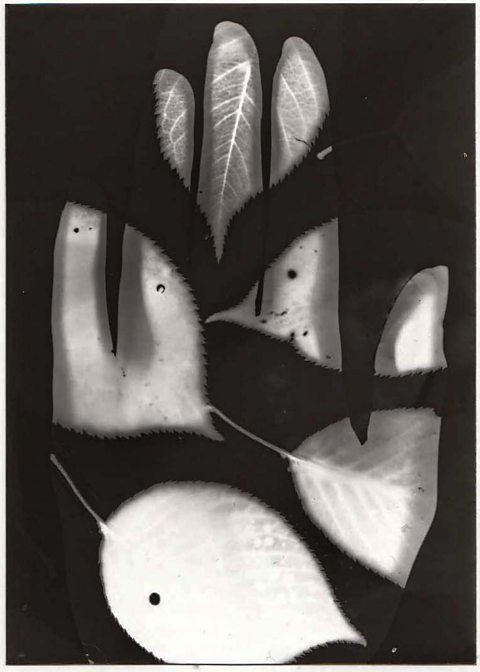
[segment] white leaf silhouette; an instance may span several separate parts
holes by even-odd
[[[285,41],[280,59],[274,76],[272,96],[272,137],[270,186],[282,180],[305,157],[323,124],[329,109],[329,99],[327,85],[322,68],[310,46],[302,38],[292,37]]]
[[[229,321],[252,328],[279,339],[292,342],[296,349],[306,358],[329,368],[341,369],[341,351],[338,312],[338,224],[336,219],[329,223],[306,232],[292,243],[269,268],[265,274],[261,315],[255,316],[256,284],[240,304],[225,311],[214,314],[206,322]]]
[[[199,182],[198,202],[208,221],[212,231],[217,259],[221,258],[228,224],[233,216],[249,199],[262,190],[261,146],[260,133],[262,106],[262,95],[258,56],[254,42],[242,26],[229,22],[222,22],[216,26],[208,58],[204,98],[204,127]]]
[[[161,429],[196,432],[219,438],[210,422],[205,399],[202,337],[193,299],[185,281],[164,253],[142,234],[127,226],[124,235],[122,273],[119,306],[118,357],[113,355],[107,316],[104,273],[106,229],[105,214],[68,202],[62,214],[55,246],[52,309],[52,325],[54,356],[53,385],[54,422],[78,430],[100,435],[133,434]]]
[[[157,129],[162,153],[169,162],[171,167],[176,170],[186,187],[190,187],[191,170],[192,166],[194,145],[194,121],[195,107],[193,91],[187,79],[177,72],[163,68],[157,72],[154,79],[154,88],[156,100],[156,109]]]
[[[375,370],[377,374],[390,376],[429,371],[446,367],[447,365],[443,349],[443,322],[448,296],[448,270],[446,266],[437,266],[433,268],[424,269],[413,276],[403,288],[395,302],[389,315],[376,353]]]
[[[198,483],[166,483],[155,486],[121,505],[101,528],[104,534],[100,555],[103,586],[110,609],[120,624],[135,641],[158,658],[168,663],[239,664],[282,663],[315,646],[340,641],[364,644],[364,639],[348,622],[337,604],[321,568],[305,545],[280,515],[253,497],[224,485]]]
[[[348,418],[329,426],[305,440],[293,455],[302,460],[293,460],[291,466],[297,490],[307,514],[336,544],[360,562],[404,587],[418,552],[430,527],[436,510],[438,447],[441,420],[431,409],[398,409],[391,411],[375,411],[371,416],[368,441],[362,446],[353,431]]]

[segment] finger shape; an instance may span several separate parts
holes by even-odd
[[[338,313],[338,223],[334,221],[311,230],[300,237],[270,266],[265,275],[261,315],[255,316],[256,284],[240,304],[223,312],[217,313],[208,318],[206,322],[229,321],[258,330],[273,337],[292,342],[296,349],[306,358],[329,368],[341,369],[341,352]]]
[[[324,122],[329,110],[329,99],[327,85],[322,68],[310,46],[302,38],[292,37],[284,42],[281,56],[274,76],[272,96],[272,146],[270,187],[280,181],[305,157]]]
[[[251,496],[224,485],[198,483],[164,483],[138,494],[115,511],[106,523],[110,534],[105,536],[100,553],[104,591],[111,611],[132,638],[158,658],[169,663],[239,664],[254,663],[283,663],[313,647],[335,641],[364,643],[363,639],[342,614],[322,571],[307,547],[279,514]]]
[[[354,434],[348,418],[332,425],[310,437],[295,451],[294,455],[304,459],[292,463],[295,485],[307,513],[318,526],[340,547],[357,560],[404,588],[413,564],[434,517],[437,499],[437,473],[440,420],[431,409],[410,410],[398,409],[393,411],[376,411],[371,416],[368,441],[362,446]]]
[[[127,225],[124,234],[121,283],[120,288],[118,343],[117,358],[123,379],[121,416],[119,420],[127,433],[161,426],[172,429],[194,431],[211,435],[215,435],[206,407],[202,335],[193,298],[186,282],[164,253],[152,241]]]
[[[217,259],[221,259],[227,228],[232,217],[249,199],[262,190],[260,123],[262,110],[262,95],[258,56],[254,42],[242,26],[229,22],[222,22],[215,28],[212,46],[208,57],[204,98],[204,129],[199,180],[198,202],[208,221],[212,231]]]
[[[104,432],[115,420],[119,394],[118,373],[113,355],[106,305],[104,270],[106,235],[106,216],[97,211],[74,203],[67,203],[62,214],[54,250],[54,276],[52,302],[52,327],[54,358],[53,371],[53,420],[62,425],[79,430]],[[103,399],[102,404],[98,404],[98,399]]]
[[[447,365],[443,349],[443,323],[448,295],[448,269],[444,265],[422,270],[412,277],[404,287],[396,300],[387,320],[376,354],[375,370],[378,375],[396,376],[409,373],[424,372],[446,367]]]
[[[177,72],[163,68],[157,72],[154,79],[154,87],[156,102],[156,109],[157,129],[162,153],[169,162],[171,167],[177,172],[188,189],[190,184],[194,144],[194,122],[195,108],[193,91],[187,79]]]
[[[76,204],[67,204],[63,213],[56,242],[52,310],[52,324],[54,355],[53,393],[54,421],[65,426],[103,436],[135,434],[163,429],[202,433],[214,438],[220,438],[213,428],[206,408],[202,337],[193,299],[185,282],[168,258],[150,241],[127,225],[124,236],[122,272],[120,290],[117,358],[113,356],[107,316],[105,293],[105,215]]]

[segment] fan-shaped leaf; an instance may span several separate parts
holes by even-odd
[[[252,328],[279,339],[291,341],[299,352],[308,359],[327,367],[341,369],[341,351],[338,316],[338,223],[334,221],[307,232],[297,239],[271,266],[265,274],[262,307],[262,314],[255,316],[256,284],[242,302],[237,306],[209,317],[206,322],[225,320],[233,322]]]
[[[362,447],[353,431],[348,418],[329,426],[306,440],[293,454],[304,461],[292,461],[292,469],[296,488],[306,511],[315,523],[340,547],[357,560],[404,587],[413,564],[434,517],[437,499],[437,471],[440,419],[431,409],[410,410],[398,409],[393,411],[376,411],[371,416],[368,440]]]
[[[111,611],[132,638],[158,658],[169,663],[237,664],[242,663],[282,663],[312,647],[335,641],[364,643],[362,636],[350,625],[340,610],[321,569],[307,548],[280,515],[255,498],[223,485],[204,483],[164,483],[139,494],[122,505],[108,520],[104,528],[108,530],[101,547],[101,570],[105,594]]]
[[[221,259],[227,227],[232,217],[249,199],[262,190],[262,178],[260,128],[262,108],[262,95],[258,56],[254,42],[243,27],[235,23],[223,22],[215,28],[212,46],[208,58],[204,99],[204,128],[199,183],[198,202],[208,221],[213,234],[217,259]]]
[[[156,112],[158,136],[162,153],[169,162],[172,168],[177,172],[187,188],[189,189],[190,183],[194,144],[194,120],[195,108],[193,91],[187,79],[177,72],[163,68],[157,72],[154,79],[154,88],[156,100]]]
[[[302,38],[292,37],[285,41],[280,59],[274,76],[272,96],[272,141],[270,186],[274,185],[285,177],[307,154],[329,111],[329,99],[327,85],[322,68],[310,46]]]
[[[71,428],[101,435],[132,434],[165,428],[198,432],[217,436],[211,426],[204,395],[204,375],[202,339],[193,299],[183,278],[159,248],[137,231],[126,226],[123,248],[123,262],[119,306],[118,357],[113,356],[106,309],[104,272],[106,223],[102,213],[69,202],[63,212],[55,246],[52,315],[54,358],[53,392],[54,421]]]
[[[447,366],[443,348],[443,322],[448,296],[448,269],[444,265],[422,270],[413,276],[404,287],[395,302],[389,315],[376,353],[375,368],[376,373],[382,375],[396,376],[409,373],[430,371]]]

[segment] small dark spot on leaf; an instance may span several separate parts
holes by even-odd
[[[156,290],[157,292],[161,291],[162,295],[164,293],[166,289],[165,285],[161,284],[159,284],[156,286]]]
[[[290,340],[293,340],[295,337],[295,333],[293,330],[290,334]]]
[[[160,602],[160,596],[158,593],[154,592],[150,594],[149,599],[150,604],[154,605],[152,606],[157,606]]]
[[[94,227],[89,227],[89,230],[92,230],[93,228]]]
[[[304,337],[308,335],[308,330],[306,331],[304,331],[303,334]]]
[[[79,228],[77,227],[73,229],[74,233],[78,233],[79,232]]]
[[[262,324],[266,324],[267,322],[267,320],[266,319],[262,319],[261,322]]]
[[[330,360],[331,358],[331,356],[330,355],[326,355],[326,359]]]
[[[289,269],[291,270],[288,270],[287,274],[290,279],[293,279],[297,277],[297,272],[293,269]]]

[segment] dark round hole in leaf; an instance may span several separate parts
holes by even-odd
[[[297,277],[297,273],[294,269],[290,269],[287,274],[290,279],[293,279]]]
[[[75,228],[72,230],[76,233],[80,232],[79,231],[79,228]]]
[[[159,284],[156,286],[156,290],[157,292],[161,291],[161,293],[164,293],[166,289],[165,285],[161,284]]]
[[[160,596],[158,593],[154,592],[150,594],[149,599],[150,604],[157,606],[160,602]]]

